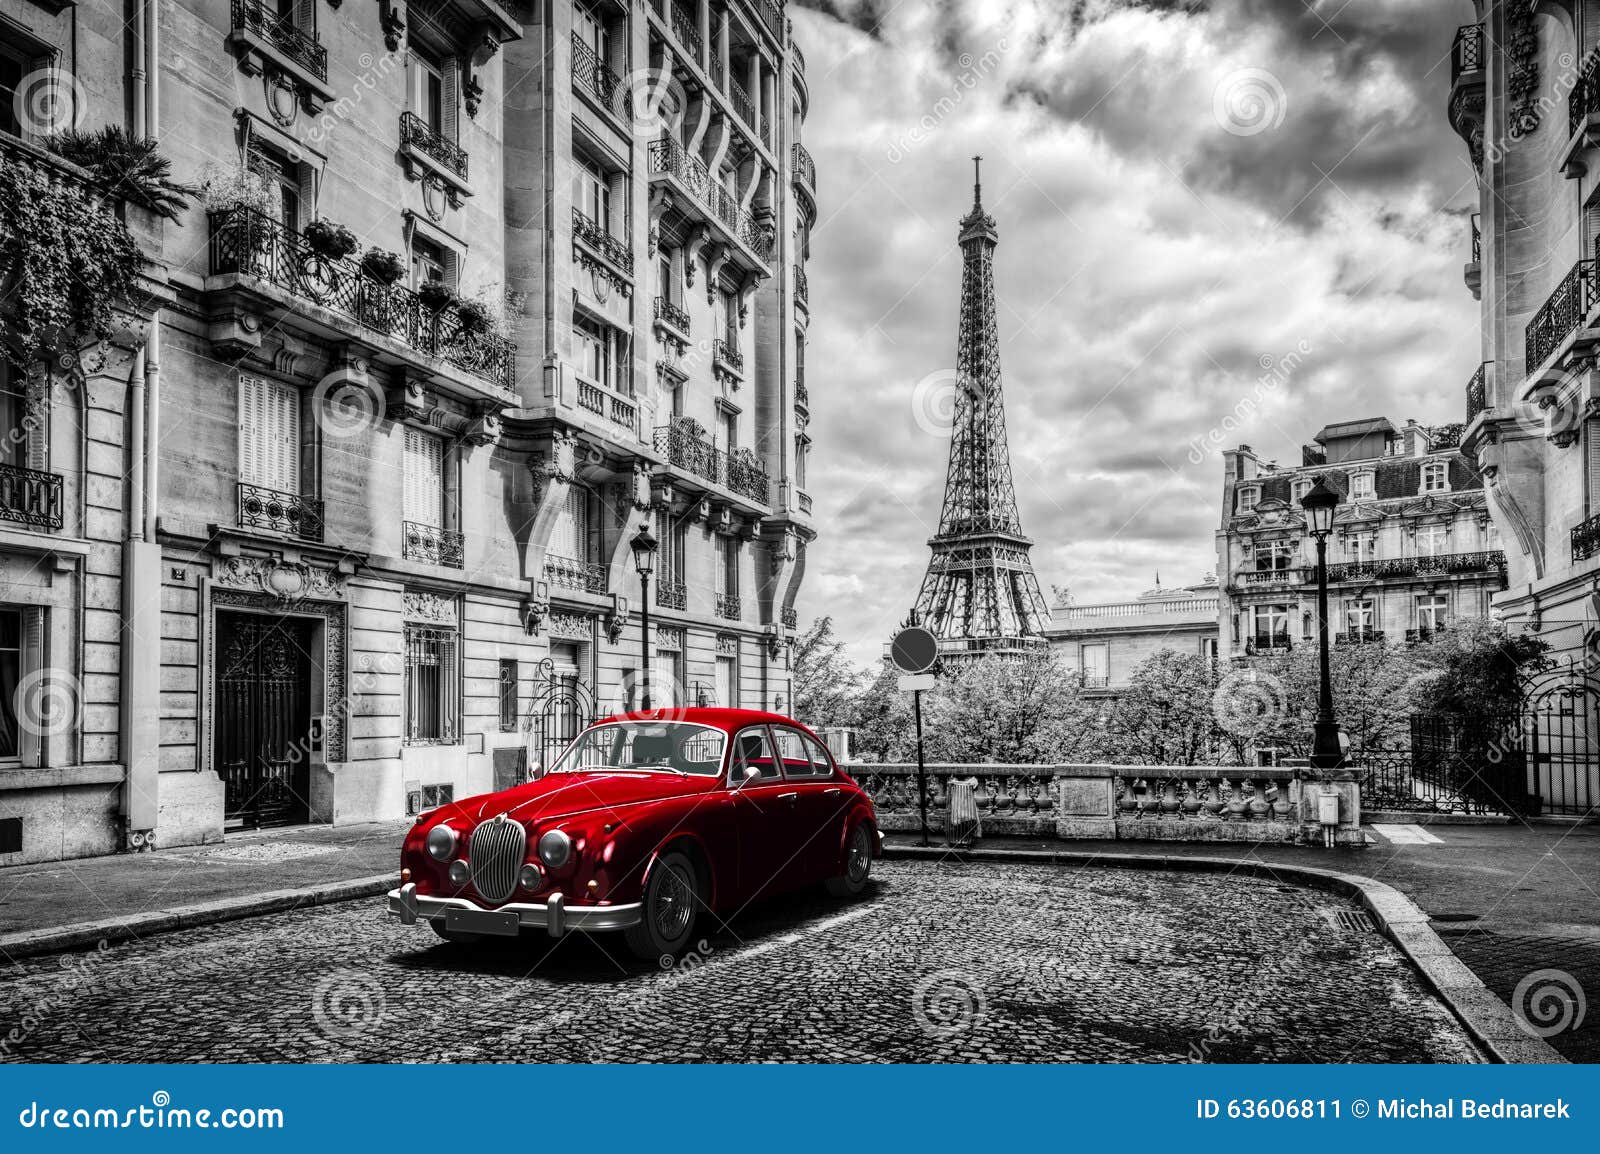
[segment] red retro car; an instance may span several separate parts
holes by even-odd
[[[881,846],[872,800],[836,763],[817,735],[787,717],[754,710],[694,708],[618,715],[586,728],[544,775],[517,787],[456,802],[422,815],[404,840],[400,887],[388,894],[388,907],[405,925],[425,921],[444,938],[457,942],[542,928],[554,937],[569,931],[621,930],[636,955],[652,958],[678,953],[689,944],[701,910],[729,913],[756,898],[822,882],[840,896],[862,892]]]

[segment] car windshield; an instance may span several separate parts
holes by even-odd
[[[721,730],[693,723],[630,721],[601,725],[583,732],[553,766],[551,772],[577,772],[597,770],[626,770],[668,772],[690,775],[715,776],[719,775],[726,736]]]

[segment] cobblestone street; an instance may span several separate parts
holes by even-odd
[[[374,900],[157,936],[104,951],[32,959],[14,967],[0,992],[0,1042],[7,1059],[28,1061],[753,1060],[930,1061],[1474,1061],[1479,1056],[1460,1027],[1380,935],[1340,919],[1355,908],[1332,896],[1250,878],[1171,873],[883,862],[868,898],[850,905],[809,893],[766,903],[719,930],[702,921],[703,946],[668,970],[625,959],[617,939],[531,939],[472,948],[442,943],[424,927],[403,929]]]

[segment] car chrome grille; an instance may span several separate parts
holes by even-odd
[[[519,822],[502,817],[478,825],[472,836],[470,846],[470,863],[472,883],[478,894],[489,902],[499,903],[509,898],[517,885],[519,872],[526,853],[526,831]]]

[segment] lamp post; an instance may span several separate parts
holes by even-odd
[[[642,710],[652,709],[650,671],[651,658],[650,649],[650,581],[658,549],[658,543],[647,527],[642,527],[630,542],[634,564],[641,581],[641,638]]]
[[[1301,500],[1308,529],[1316,543],[1317,565],[1319,651],[1319,698],[1310,763],[1314,769],[1330,770],[1342,767],[1343,756],[1332,699],[1330,665],[1330,638],[1328,608],[1326,550],[1328,537],[1332,530],[1335,510],[1341,499],[1340,494],[1326,484],[1325,479],[1321,475]]]

